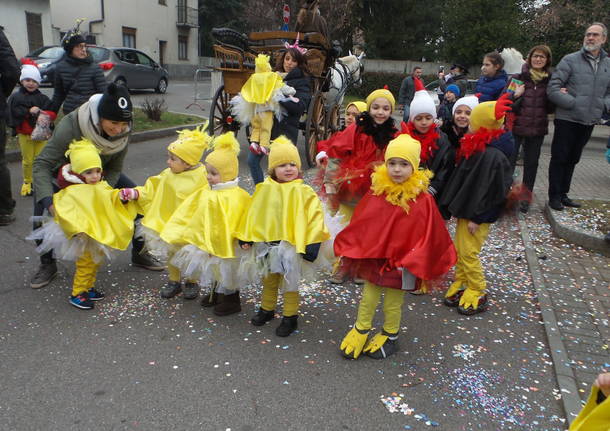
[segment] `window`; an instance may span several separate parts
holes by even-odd
[[[147,66],[152,66],[154,63],[155,62],[146,55],[140,52],[136,52],[136,54],[138,58],[139,64],[141,64]]]
[[[188,36],[178,36],[178,59],[181,60],[188,60]]]
[[[26,24],[29,50],[30,52],[34,50],[43,46],[43,38],[42,31],[41,14],[25,12],[26,18]]]
[[[132,48],[136,48],[136,29],[134,28],[126,27],[122,27],[123,46],[125,47]]]

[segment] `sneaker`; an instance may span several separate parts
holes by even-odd
[[[10,224],[14,222],[16,219],[15,215],[11,214],[0,214],[0,226],[5,226]]]
[[[172,298],[178,294],[182,291],[181,283],[177,282],[169,281],[165,286],[161,288],[161,297],[167,299],[168,299]]]
[[[86,309],[86,310],[94,308],[94,303],[89,297],[88,292],[84,292],[76,296],[70,296],[69,303],[74,306],[80,309]]]
[[[329,280],[331,284],[342,284],[345,282],[345,278],[340,274],[333,274]]]
[[[261,326],[265,324],[267,322],[273,319],[275,314],[274,310],[268,311],[261,308],[260,307],[257,313],[257,314],[253,316],[251,320],[251,324],[255,326]]]
[[[49,284],[57,274],[57,266],[55,261],[51,263],[42,263],[33,277],[32,277],[30,285],[31,288],[36,289],[41,288]]]
[[[105,297],[104,293],[98,291],[92,288],[88,290],[88,296],[91,301],[96,301],[103,300]]]
[[[183,299],[190,300],[197,298],[199,295],[200,287],[198,283],[186,282],[182,290],[183,292]]]
[[[367,352],[365,353],[367,356],[377,360],[384,359],[394,354],[399,350],[398,346],[397,337],[394,337],[394,339],[388,338],[381,347],[373,352]]]
[[[296,315],[288,317],[283,316],[280,325],[277,327],[275,332],[277,336],[282,337],[286,337],[293,333],[297,329],[298,325],[298,316]]]
[[[137,254],[133,253],[132,256],[132,265],[138,267],[139,267],[153,271],[162,271],[167,267],[162,263],[160,262],[154,257],[148,253]]]
[[[478,306],[476,309],[472,307],[465,308],[459,305],[457,310],[460,314],[469,316],[486,311],[488,305],[488,298],[487,294],[482,295],[484,296],[479,297],[479,301]]]

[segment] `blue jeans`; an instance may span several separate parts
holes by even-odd
[[[408,124],[410,112],[410,106],[408,105],[404,105],[403,117],[403,121]]]
[[[259,155],[249,152],[247,160],[250,171],[253,181],[255,185],[264,181],[264,174],[262,169],[260,165],[261,160],[264,156],[263,154]]]

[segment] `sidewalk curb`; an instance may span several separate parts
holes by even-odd
[[[610,257],[610,245],[606,243],[602,235],[596,235],[591,232],[574,228],[560,222],[555,216],[555,211],[550,208],[547,201],[545,205],[544,212],[554,233],[561,238],[567,241],[583,247],[600,253],[606,256]]]
[[[522,239],[525,246],[526,257],[532,278],[534,287],[540,306],[541,316],[548,342],[552,360],[554,365],[555,376],[560,390],[562,405],[569,424],[574,420],[582,408],[582,403],[578,393],[578,388],[574,373],[570,365],[570,360],[567,355],[567,350],[562,339],[549,293],[546,287],[543,275],[538,263],[538,258],[532,244],[527,226],[523,215],[519,213],[518,218]]]
[[[174,135],[178,130],[187,129],[193,129],[205,123],[203,122],[166,128],[132,133],[129,144],[132,144],[160,138]],[[17,162],[21,161],[21,154],[20,150],[12,150],[5,153],[7,163]]]

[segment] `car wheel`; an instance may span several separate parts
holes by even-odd
[[[165,78],[161,78],[159,82],[157,88],[154,90],[158,93],[162,94],[166,92],[167,88],[167,81]]]
[[[127,83],[125,79],[121,77],[118,78],[114,80],[114,82],[116,85],[120,85],[126,87],[127,87]]]

